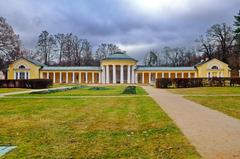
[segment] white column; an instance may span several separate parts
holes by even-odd
[[[43,79],[43,72],[40,72],[40,79]]]
[[[144,78],[144,71],[142,74],[142,84],[144,84],[145,83]]]
[[[53,83],[56,83],[56,77],[55,79],[56,75],[54,71],[53,74]]]
[[[109,84],[109,65],[106,65],[106,83]]]
[[[66,72],[66,83],[68,83],[68,72]]]
[[[88,72],[85,72],[85,83],[88,83]]]
[[[47,79],[49,79],[49,72],[47,72]]]
[[[98,83],[102,83],[101,78],[102,80],[101,75],[101,71],[100,73],[99,71],[98,76],[99,74]]]
[[[72,83],[75,83],[75,72],[72,72]]]
[[[158,77],[158,73],[156,71],[155,76],[155,82]]]
[[[149,85],[151,82],[151,72],[149,72]]]
[[[82,83],[81,78],[82,80],[81,76],[81,72],[79,72],[79,84]]]
[[[138,73],[136,71],[135,76],[135,82],[137,85],[138,81]]]
[[[123,84],[124,82],[124,66],[122,64],[120,67],[120,83]]]
[[[131,83],[134,84],[135,82],[135,77],[134,70],[134,66],[132,66],[132,79]]]
[[[27,79],[27,72],[24,72],[24,79]]]
[[[60,72],[60,76],[59,79],[61,85],[62,82],[62,72]]]
[[[188,78],[191,78],[191,75],[189,71],[188,74]]]
[[[196,79],[197,77],[197,73],[195,71],[194,76]]]
[[[182,78],[184,78],[184,72],[182,72]]]
[[[102,66],[102,83],[106,83],[106,82],[105,79],[106,81],[105,76],[106,78],[105,66]]]
[[[169,71],[168,76],[168,78],[171,78],[171,73]]]
[[[16,72],[14,70],[14,81],[16,78]]]
[[[127,75],[128,73],[127,78],[127,83],[130,83],[130,65],[128,65],[128,68]]]
[[[162,72],[162,78],[164,78],[164,72]]]
[[[177,73],[176,71],[175,74],[175,78],[178,78]]]
[[[116,65],[113,65],[113,83],[116,84]]]
[[[17,72],[17,79],[20,79],[20,72]]]
[[[92,82],[94,85],[95,80],[94,82],[94,72],[92,72]]]

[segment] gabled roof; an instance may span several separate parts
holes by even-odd
[[[101,71],[101,67],[89,66],[46,66],[48,67],[43,67],[42,70],[45,71]]]
[[[132,60],[137,62],[137,60],[127,55],[126,53],[122,52],[116,52],[112,54],[101,60]]]
[[[227,65],[228,65],[228,64],[221,61],[216,58],[212,58],[214,59],[210,59],[202,61],[194,65],[196,67],[197,67],[206,63],[213,60],[216,60]]]
[[[136,71],[194,71],[196,70],[195,67],[155,67],[141,66],[137,66]]]
[[[23,59],[24,59],[38,66],[46,67],[47,65],[41,63],[35,60],[23,57]]]

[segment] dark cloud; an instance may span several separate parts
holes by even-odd
[[[240,0],[230,0],[226,1],[212,0],[167,0],[100,0],[43,0],[39,1],[31,0],[0,0],[0,15],[6,18],[20,36],[25,47],[28,48],[35,48],[37,37],[42,30],[47,30],[54,34],[59,32],[64,33],[72,32],[80,37],[89,39],[95,47],[102,42],[108,42],[115,43],[119,45],[133,56],[140,59],[145,52],[150,49],[157,49],[166,46],[180,46],[193,47],[195,39],[206,31],[212,24],[225,22],[232,25],[233,21],[233,16],[238,12],[240,4]]]

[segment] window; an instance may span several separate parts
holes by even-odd
[[[217,67],[219,66],[212,66],[211,69],[216,70],[220,69]]]
[[[19,69],[25,69],[27,68],[23,65],[21,65],[20,64]]]
[[[25,72],[20,72],[20,76],[19,79],[25,79]]]

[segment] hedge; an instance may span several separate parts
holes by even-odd
[[[53,84],[53,81],[49,79],[30,79],[28,80],[0,80],[0,88],[23,88],[40,89],[47,88]]]
[[[199,87],[209,87],[216,86],[220,87],[225,86],[239,86],[240,84],[240,78],[159,78],[157,79],[156,80],[156,87],[159,88],[167,88],[171,87],[182,88]]]
[[[122,94],[136,94],[136,86],[128,86],[123,90]]]

